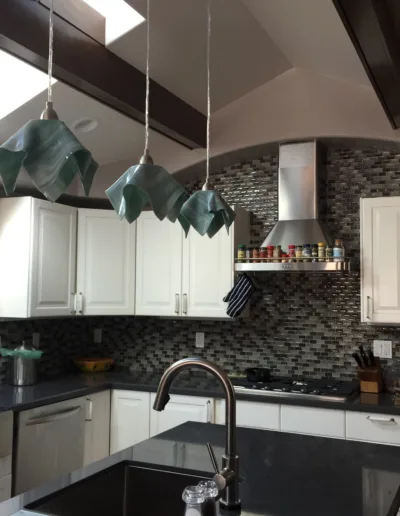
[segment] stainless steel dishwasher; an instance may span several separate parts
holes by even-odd
[[[17,452],[15,478],[15,494],[19,494],[48,482],[62,475],[83,467],[84,461],[85,413],[86,398],[77,398],[70,400],[24,411],[19,414],[17,438]]]

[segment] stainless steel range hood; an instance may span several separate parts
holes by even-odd
[[[319,203],[320,192],[325,197],[325,191],[326,178],[317,153],[317,141],[300,143],[282,144],[279,149],[278,196],[278,221],[261,246],[276,245],[282,245],[282,249],[287,250],[289,244],[301,245],[307,243],[311,244],[320,242],[333,243],[331,238],[319,219],[326,202]]]
[[[332,244],[332,237],[324,226],[323,220],[326,210],[326,176],[325,169],[322,165],[321,152],[317,140],[308,142],[281,144],[279,148],[278,195],[278,221],[263,242],[262,247],[270,245],[281,245],[283,250],[287,251],[289,245],[315,244],[321,242]],[[263,263],[257,262],[236,264],[236,270],[243,271],[338,271],[349,270],[349,262],[318,262],[314,263],[306,261],[294,263]]]

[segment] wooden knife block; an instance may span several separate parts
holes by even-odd
[[[383,379],[381,366],[379,358],[376,358],[377,365],[375,367],[365,368],[357,368],[358,376],[360,380],[360,391],[366,393],[378,393],[382,392],[383,388]]]

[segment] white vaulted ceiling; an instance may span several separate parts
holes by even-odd
[[[317,136],[322,134],[368,136],[399,139],[391,129],[358,57],[331,0],[212,0],[212,123],[212,153],[218,154],[264,141],[282,138]],[[151,0],[151,77],[174,94],[204,113],[206,109],[206,0]],[[123,168],[138,160],[143,150],[143,126],[128,118],[58,82],[54,88],[55,107],[60,117],[71,126],[82,117],[98,119],[98,127],[91,133],[77,133],[78,138],[90,149],[95,158],[107,171],[107,178],[99,183],[99,191],[110,184],[111,164],[117,163],[114,174],[120,174]],[[154,159],[173,172],[204,158],[204,150],[191,151],[161,135],[152,132],[150,146]],[[113,52],[144,72],[146,25],[145,21],[106,46]],[[44,106],[45,92],[26,102],[21,96],[21,105],[0,120],[0,144],[29,119],[39,115]],[[142,16],[146,17],[146,0],[125,0]]]
[[[331,0],[241,0],[294,67],[310,70],[319,73],[355,82],[362,85],[370,85],[369,80],[347,33]]]

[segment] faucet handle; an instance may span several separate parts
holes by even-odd
[[[210,459],[215,472],[217,475],[219,472],[219,470],[217,460],[214,451],[210,442],[207,442],[206,446],[209,453]]]

